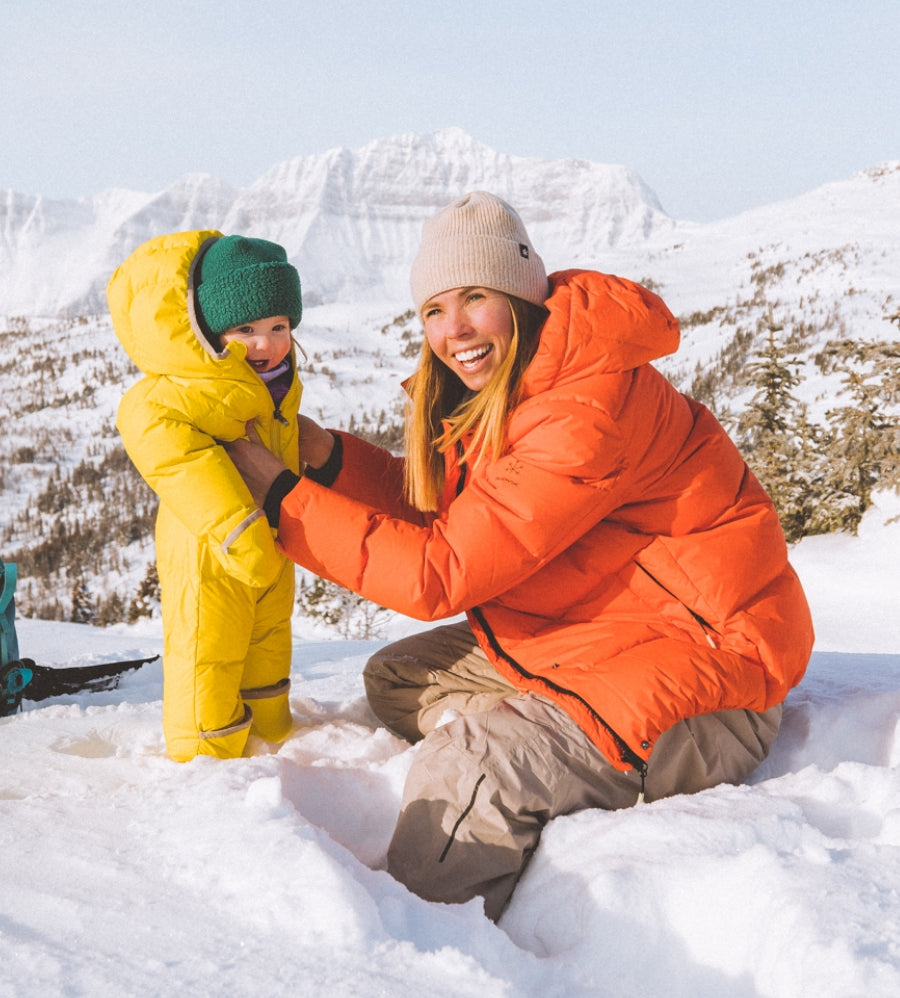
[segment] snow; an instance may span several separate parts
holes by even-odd
[[[292,704],[297,728],[279,752],[224,762],[202,758],[180,765],[166,759],[161,732],[159,662],[123,678],[120,690],[32,703],[0,725],[0,996],[297,995],[364,998],[429,995],[522,998],[635,998],[639,996],[877,998],[900,995],[900,629],[897,625],[900,500],[881,494],[858,534],[804,539],[791,554],[812,602],[819,636],[808,675],[787,701],[783,728],[773,752],[748,785],[720,788],[615,812],[587,811],[553,821],[499,925],[486,921],[477,900],[458,907],[427,903],[411,895],[382,869],[404,779],[415,750],[379,727],[365,702],[360,671],[377,642],[317,641],[301,619],[295,622]],[[105,630],[23,619],[18,623],[21,653],[50,666],[139,657],[162,649],[156,624]]]

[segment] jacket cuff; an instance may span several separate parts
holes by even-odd
[[[342,469],[343,459],[343,448],[342,439],[339,434],[332,433],[334,444],[331,454],[325,464],[317,469],[307,466],[304,472],[305,477],[318,484],[329,488],[334,482]]]
[[[282,501],[296,486],[301,481],[300,477],[287,468],[275,480],[271,486],[265,498],[263,509],[268,522],[271,527],[277,529],[279,524]]]

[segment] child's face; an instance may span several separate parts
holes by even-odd
[[[287,316],[276,316],[252,321],[226,330],[220,337],[221,346],[233,341],[238,341],[247,345],[246,360],[254,370],[261,373],[271,370],[279,364],[289,354],[291,343],[291,332],[290,321]]]

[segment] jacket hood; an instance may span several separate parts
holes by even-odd
[[[550,313],[541,332],[540,343],[523,379],[524,397],[604,375],[632,370],[676,351],[680,341],[679,324],[660,297],[634,282],[598,272],[573,269],[553,274],[550,278],[551,294],[544,304]]]
[[[233,342],[218,354],[202,332],[196,311],[194,277],[196,266],[203,252],[212,241],[223,236],[217,230],[199,230],[158,236],[139,246],[114,272],[107,287],[107,297],[114,329],[127,354],[143,374],[182,377],[227,377],[237,380],[252,380],[257,376],[244,361],[246,346]]]

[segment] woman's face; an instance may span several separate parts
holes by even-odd
[[[283,361],[290,351],[291,343],[291,332],[290,319],[286,316],[275,316],[253,321],[226,330],[220,337],[222,347],[229,342],[238,341],[245,343],[247,347],[246,360],[255,371],[262,373],[271,370]]]
[[[424,331],[429,344],[436,357],[458,376],[465,386],[472,391],[479,391],[487,385],[509,351],[513,330],[513,318],[508,299],[502,292],[482,287],[464,287],[447,291],[430,298],[422,308]]]

